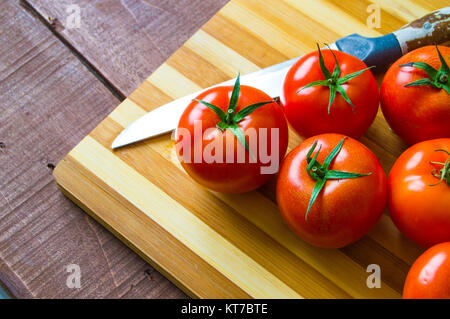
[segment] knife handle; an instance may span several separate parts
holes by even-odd
[[[406,25],[393,33],[396,37],[400,45],[403,54],[427,45],[434,45],[450,41],[450,7],[446,7],[435,11]]]
[[[335,46],[341,51],[352,55],[365,62],[366,66],[374,66],[376,67],[375,71],[382,71],[391,63],[402,57],[402,52],[396,37],[392,33],[381,37],[369,38],[356,34],[349,35],[336,41]]]
[[[376,66],[378,71],[382,71],[391,63],[392,63],[408,52],[423,46],[444,43],[450,40],[450,6],[433,12],[419,19],[412,22],[398,30],[390,34],[384,36],[372,38],[368,38],[357,34],[353,34],[336,41],[335,45],[339,50],[357,57],[365,62],[369,66]]]

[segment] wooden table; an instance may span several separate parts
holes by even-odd
[[[225,4],[227,0],[104,0],[100,1],[78,0],[5,0],[0,3],[0,226],[0,282],[13,297],[25,298],[186,298],[182,292],[61,194],[52,179],[52,170],[57,162],[87,134],[116,106],[214,14]],[[80,264],[83,289],[69,289],[66,284],[68,274],[65,268],[71,264]],[[75,20],[66,20],[78,9],[71,4],[79,5],[80,13],[80,28],[64,28]]]
[[[0,4],[0,252],[0,283],[16,298],[186,298],[184,294],[62,195],[57,189],[52,176],[54,165],[169,56],[219,9],[228,1],[224,0],[3,0]],[[398,6],[390,1],[382,1],[384,22],[380,32],[396,29],[425,8],[448,6],[448,0],[434,0],[432,4],[427,0],[414,0]],[[340,32],[351,33],[355,25],[366,24],[369,4],[379,0],[320,0],[345,16],[356,15],[356,20],[349,19],[349,24],[336,24]],[[386,255],[394,274],[389,279],[400,292],[403,279],[398,273],[405,274],[410,264]],[[73,264],[80,266],[82,288],[69,288],[67,267]],[[288,19],[292,23],[298,20],[280,10],[261,12],[274,19]],[[321,19],[332,19],[334,11],[330,10]],[[268,38],[283,46],[287,40]],[[294,55],[297,49],[288,47],[288,56]],[[362,257],[350,249],[350,253],[357,260]],[[275,51],[265,50],[268,58]]]

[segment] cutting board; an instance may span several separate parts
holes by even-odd
[[[400,298],[406,272],[422,250],[399,233],[386,213],[370,233],[356,243],[342,249],[317,249],[297,238],[282,222],[274,197],[274,179],[260,190],[240,195],[223,195],[206,190],[188,177],[177,160],[170,134],[112,151],[109,146],[122,129],[147,112],[172,100],[235,76],[238,71],[244,74],[314,51],[316,41],[330,43],[339,38],[355,32],[368,36],[377,36],[391,32],[412,20],[445,5],[446,1],[410,0],[380,0],[381,28],[369,28],[365,22],[374,8],[369,1],[339,0],[232,0],[70,152],[56,167],[54,175],[59,186],[66,195],[192,297],[211,298]],[[380,112],[375,121],[361,141],[376,153],[387,173],[405,146],[389,129]],[[380,266],[381,288],[369,288],[367,282],[371,277],[373,264]],[[290,149],[301,143],[302,138],[290,132]]]

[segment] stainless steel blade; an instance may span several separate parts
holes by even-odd
[[[173,101],[158,108],[146,114],[135,121],[125,128],[117,137],[113,142],[111,147],[114,149],[136,142],[152,137],[167,133],[175,129],[184,110],[193,99],[206,89],[204,89]],[[281,91],[285,77],[289,69],[300,57],[293,59],[265,68],[249,74],[241,76],[241,84],[251,86],[261,90],[272,97],[276,97],[280,96]],[[235,79],[234,78],[211,87],[229,85],[234,85]],[[337,49],[336,45],[330,44],[331,49]]]

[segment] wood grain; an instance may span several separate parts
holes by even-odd
[[[313,50],[317,40],[329,43],[349,33],[377,36],[389,32],[439,5],[416,1],[381,2],[382,28],[378,30],[365,25],[366,9],[371,2],[361,0],[348,2],[345,9],[335,1],[315,0],[232,0],[179,50],[154,73],[79,144],[56,169],[54,175],[61,188],[145,258],[152,261],[173,281],[190,294],[199,297],[212,297],[239,289],[250,297],[338,298],[396,298],[400,296],[407,269],[423,250],[401,235],[386,214],[369,234],[355,244],[339,250],[327,250],[314,248],[301,241],[288,230],[280,218],[273,194],[273,181],[258,191],[240,195],[224,195],[208,191],[193,182],[180,167],[170,136],[163,136],[114,151],[109,148],[113,140],[124,127],[147,112],[174,99],[233,76],[237,70],[247,73]],[[405,146],[389,129],[380,112],[376,120],[361,141],[375,151],[387,173]],[[192,253],[213,268],[203,268],[202,275],[212,281],[219,280],[218,273],[230,280],[220,285],[221,290],[210,292],[211,286],[181,276],[194,276],[198,274],[197,262],[187,265],[182,259]],[[383,283],[381,289],[370,289],[366,287],[367,266],[374,263],[381,266]],[[169,244],[176,253],[176,260],[160,254]],[[303,139],[291,132],[290,141],[291,149]],[[104,209],[102,201],[114,201],[113,209]],[[146,233],[164,229],[156,238]]]
[[[133,92],[139,84],[174,52],[218,10],[225,4],[227,0],[125,0],[118,1],[114,0],[91,1],[87,0],[26,0],[29,4],[51,23],[56,32],[60,35],[82,55],[90,64],[120,92],[126,97]],[[66,11],[74,4],[79,6],[81,15],[81,27],[72,29],[67,28],[67,20],[71,11]]]
[[[0,2],[0,111],[0,181],[0,280],[14,297],[25,298],[184,298],[184,294],[111,234],[64,197],[58,190],[52,179],[53,164],[57,162],[106,116],[119,101],[110,92],[37,18],[31,15],[14,0]],[[64,267],[72,263],[80,264],[82,274],[82,289],[69,289],[66,285],[67,274]],[[126,56],[126,47],[116,51],[117,56]],[[141,48],[150,60],[154,53]],[[95,15],[91,19],[104,20],[105,16]],[[97,46],[107,48],[109,42],[105,41]],[[113,6],[119,13],[123,7]],[[125,58],[121,67],[127,69]],[[147,74],[139,74],[144,80]]]

